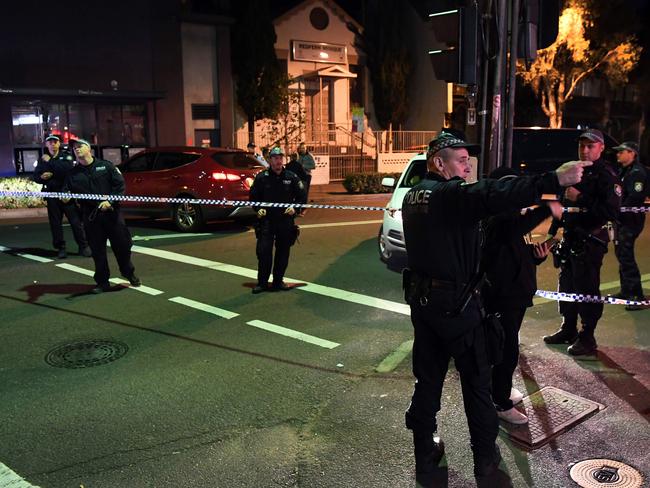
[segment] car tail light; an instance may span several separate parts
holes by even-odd
[[[242,179],[239,175],[232,173],[226,172],[220,171],[222,172],[212,172],[211,177],[213,180],[218,181],[238,181]]]

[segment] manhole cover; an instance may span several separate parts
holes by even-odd
[[[518,410],[525,409],[525,413],[529,419],[529,423],[522,425],[517,425],[501,423],[501,428],[506,431],[513,440],[522,444],[527,448],[535,449],[544,445],[557,435],[594,414],[604,407],[603,405],[556,388],[548,386],[523,399],[522,403],[517,406]]]
[[[640,488],[643,484],[643,475],[638,471],[630,466],[618,461],[607,459],[589,459],[577,463],[572,466],[569,473],[570,477],[581,487],[586,488],[600,488],[604,487],[629,488]]]
[[[118,359],[125,355],[128,350],[128,346],[124,343],[106,340],[85,340],[59,346],[48,352],[44,360],[51,366],[66,368],[84,368],[102,365],[109,363]]]

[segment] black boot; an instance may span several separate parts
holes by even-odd
[[[432,433],[423,433],[413,432],[414,445],[414,449],[416,468],[416,481],[419,486],[430,486],[432,478],[444,453],[444,444],[439,438]]]
[[[574,356],[588,355],[592,355],[596,353],[597,349],[597,344],[593,334],[593,332],[589,332],[584,330],[579,333],[577,338],[573,344],[567,348],[567,352]]]
[[[548,344],[572,344],[576,339],[578,335],[576,328],[576,326],[571,327],[563,323],[558,331],[552,334],[543,337],[544,342]]]
[[[500,452],[499,448],[495,443],[494,452],[487,456],[474,454],[474,473],[476,478],[478,479],[492,476],[497,471],[502,458]]]

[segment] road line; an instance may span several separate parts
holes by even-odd
[[[209,233],[179,233],[177,234],[169,234],[146,236],[139,236],[137,235],[132,237],[132,241],[144,241],[151,240],[168,239],[188,237],[193,237],[210,236],[215,234]]]
[[[12,470],[1,462],[0,463],[0,488],[40,488],[35,485],[31,484],[25,480]]]
[[[11,253],[18,256],[28,259],[43,263],[52,262],[53,259],[46,258],[39,256],[34,255],[25,253],[19,253],[13,252],[13,250],[4,246],[0,246],[0,251],[3,252]]]
[[[299,340],[325,348],[332,349],[340,345],[340,344],[313,336],[297,331],[259,320],[248,321],[246,324],[271,332]]]
[[[94,277],[94,272],[90,270],[66,263],[56,264],[57,268],[58,267],[90,277]],[[138,287],[128,286],[128,288],[150,295],[155,296],[163,294],[164,292],[160,290],[146,286],[142,285]],[[111,278],[109,281],[114,284],[129,284],[129,281],[119,278]]]
[[[226,319],[230,319],[239,316],[239,314],[223,309],[209,305],[196,301],[182,297],[178,296],[178,297],[169,298],[169,301],[183,305],[221,317]]]
[[[381,373],[387,373],[393,371],[408,355],[411,352],[414,341],[412,340],[408,340],[403,343],[394,351],[385,358],[375,369],[376,372]]]
[[[344,290],[285,277],[284,282],[303,284],[295,289],[333,298],[397,313],[404,315],[410,315],[410,307],[406,304],[360,294]],[[169,251],[135,245],[131,251],[151,256],[197,266],[228,273],[253,279],[257,279],[257,270],[237,266]]]

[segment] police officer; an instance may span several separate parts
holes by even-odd
[[[54,248],[58,250],[57,258],[63,259],[67,257],[66,245],[63,232],[62,222],[64,214],[70,224],[77,245],[79,254],[85,257],[91,257],[91,250],[88,244],[77,206],[74,202],[63,203],[59,198],[46,198],[48,217]],[[74,166],[74,160],[71,154],[61,150],[61,139],[55,135],[49,135],[45,140],[46,150],[36,166],[33,177],[34,181],[43,185],[43,191],[52,192],[60,192],[66,175]]]
[[[560,268],[558,291],[564,292],[598,296],[600,284],[600,271],[609,240],[607,221],[616,222],[618,218],[622,192],[620,181],[614,168],[601,157],[604,149],[604,137],[599,129],[588,129],[579,136],[579,159],[587,161],[593,161],[593,165],[588,169],[581,183],[566,189],[560,202],[566,207],[579,207],[587,209],[583,212],[565,213],[561,221],[554,220],[549,230],[549,235],[554,236],[560,226],[564,227],[563,239],[557,249],[556,262]],[[572,355],[587,355],[595,353],[597,346],[594,334],[597,323],[603,313],[603,304],[599,303],[559,301],[559,310],[563,320],[559,330],[543,339],[548,344],[571,344],[567,351]],[[578,334],[578,315],[581,319],[582,329]]]
[[[267,291],[290,290],[289,286],[284,283],[283,279],[288,263],[291,245],[295,242],[297,228],[293,220],[297,210],[294,206],[280,208],[253,206],[259,219],[256,226],[258,269],[258,282],[251,292],[255,294]],[[273,147],[270,152],[270,167],[257,175],[251,188],[249,197],[250,201],[299,204],[307,202],[304,186],[298,176],[284,168],[284,151],[279,147]],[[273,270],[273,283],[270,289],[268,281]],[[275,242],[275,255],[273,258],[273,246]]]
[[[106,250],[106,239],[110,241],[113,252],[117,260],[121,274],[135,287],[140,286],[142,281],[135,275],[135,269],[131,261],[131,250],[132,242],[130,233],[120,212],[119,201],[101,200],[80,200],[83,218],[95,266],[94,278],[97,285],[91,292],[101,293],[110,289],[109,279],[110,275]],[[119,170],[110,162],[96,158],[92,155],[90,143],[82,138],[71,141],[78,164],[67,174],[62,191],[64,192],[107,195],[123,195],[125,190],[124,180]]]
[[[615,251],[619,264],[619,270],[621,290],[617,297],[630,300],[640,301],[645,299],[641,282],[640,272],[635,258],[634,251],[635,242],[643,229],[645,221],[645,213],[622,212],[619,217],[619,224],[617,228],[617,241],[615,245]],[[646,168],[638,161],[638,145],[630,140],[614,148],[617,152],[617,160],[621,168],[619,174],[622,181],[622,207],[639,207],[644,205],[647,190],[646,186],[647,178]],[[630,311],[643,309],[641,305],[629,305],[625,308]]]
[[[508,210],[515,210],[535,203],[544,192],[555,192],[562,186],[568,186],[580,181],[583,166],[589,166],[589,162],[566,163],[553,173],[501,181],[487,179],[469,185],[464,180],[472,173],[468,150],[477,148],[452,135],[444,133],[431,141],[427,153],[427,177],[406,194],[402,205],[404,232],[410,272],[404,275],[405,297],[410,306],[414,330],[413,371],[416,380],[412,399],[405,416],[406,427],[413,431],[417,483],[429,486],[437,464],[444,453],[444,446],[434,435],[437,429],[436,414],[440,409],[440,399],[449,361],[452,356],[460,376],[474,459],[474,474],[480,479],[494,474],[501,460],[496,443],[498,420],[490,393],[490,360],[482,320],[480,303],[476,291],[480,283],[478,270],[480,257],[479,221],[487,217]]]

